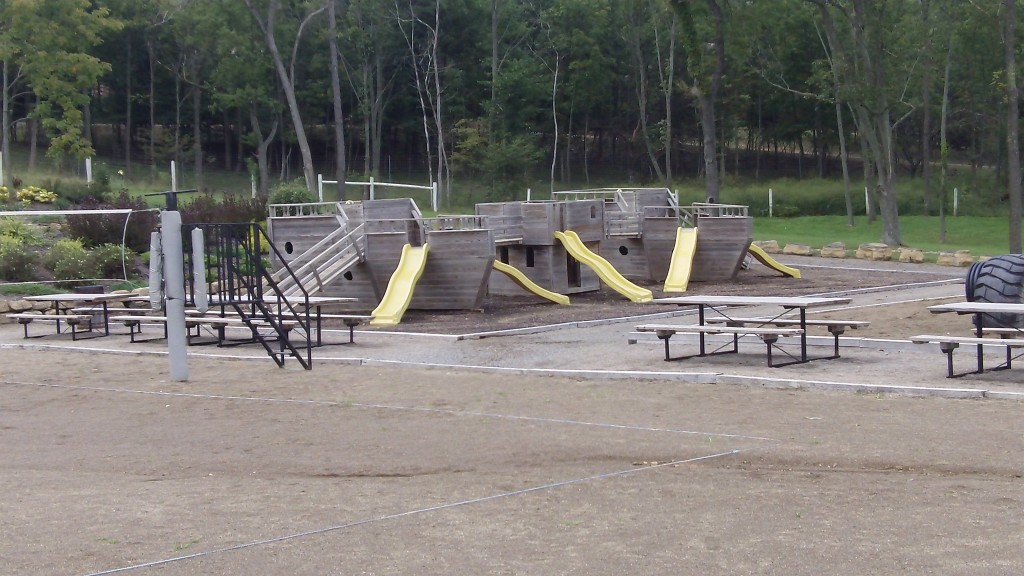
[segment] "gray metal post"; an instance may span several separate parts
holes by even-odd
[[[185,307],[184,266],[180,212],[166,210],[161,213],[162,246],[164,255],[164,276],[165,280],[168,354],[170,363],[170,380],[175,381],[186,381],[188,377],[187,354],[187,332],[184,311]]]

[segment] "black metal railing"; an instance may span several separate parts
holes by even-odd
[[[197,292],[196,279],[192,273],[195,257],[192,248],[192,229],[202,229],[204,241],[203,266],[205,273],[205,283],[211,309],[219,309],[222,316],[232,313],[237,314],[251,334],[251,341],[259,342],[280,367],[288,355],[296,358],[305,369],[311,369],[313,336],[309,310],[309,295],[297,280],[287,263],[259,225],[254,223],[183,224],[183,236],[186,286],[186,304],[195,306]],[[270,251],[274,252],[290,279],[298,284],[298,292],[286,297],[271,272],[269,264],[263,255],[264,240]],[[303,337],[304,343],[301,350],[293,343],[297,336]]]

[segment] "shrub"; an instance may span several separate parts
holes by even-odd
[[[127,278],[129,273],[133,268],[136,257],[135,252],[125,246],[123,253],[121,244],[101,244],[90,252],[91,263],[103,278]]]
[[[264,220],[267,215],[267,206],[265,198],[251,198],[239,195],[225,195],[220,201],[213,195],[209,193],[194,199],[179,206],[183,223],[189,224],[212,223],[231,223],[248,222]]]
[[[291,182],[283,182],[274,187],[270,195],[270,204],[291,204],[314,203],[318,201],[317,197],[307,189],[303,180],[299,179]]]
[[[125,244],[136,253],[147,251],[150,243],[150,234],[156,228],[157,218],[154,212],[149,211],[144,201],[132,197],[123,190],[114,201],[108,203],[86,202],[76,207],[82,209],[118,209],[129,208],[138,212],[132,212],[125,228],[125,214],[74,215],[66,217],[70,236],[80,239],[85,246],[99,246],[103,244],[121,244],[123,235]]]
[[[5,236],[18,239],[24,244],[30,246],[37,246],[44,244],[44,235],[38,226],[28,222],[21,218],[15,217],[2,217],[0,220],[0,236]]]
[[[103,202],[109,195],[111,190],[109,180],[102,181],[94,180],[91,185],[83,180],[73,179],[54,179],[43,181],[43,187],[54,191],[59,197],[61,202],[70,205],[75,205],[87,202]]]
[[[36,279],[34,270],[37,263],[37,256],[18,238],[12,236],[0,235],[0,278],[13,281],[30,281]]]
[[[69,285],[74,283],[63,281],[96,278],[97,271],[89,254],[80,240],[63,239],[56,242],[46,254],[43,259],[44,266],[52,272],[59,284]]]
[[[57,200],[57,194],[44,188],[36,186],[27,186],[18,190],[17,195],[17,199],[24,204],[39,203],[46,204],[50,204]]]

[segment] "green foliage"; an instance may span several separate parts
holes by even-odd
[[[197,224],[202,223],[231,223],[248,222],[264,220],[267,216],[267,206],[266,199],[260,197],[254,198],[238,195],[224,195],[219,198],[212,194],[205,194],[190,201],[181,203],[179,207],[183,223]]]
[[[111,191],[109,179],[105,182],[96,180],[90,185],[85,180],[53,178],[55,179],[46,179],[41,182],[43,188],[54,191],[59,197],[58,203],[62,203],[69,206],[81,204],[87,202],[103,202]]]
[[[81,241],[72,239],[62,239],[57,241],[43,257],[43,265],[52,272],[56,281],[61,285],[72,285],[75,283],[66,281],[93,278],[97,277],[97,269],[89,253]]]
[[[147,210],[144,200],[131,197],[125,190],[112,202],[106,203],[87,201],[77,207],[83,209],[98,209],[127,208],[140,211],[133,212],[127,220],[126,228],[126,214],[111,214],[77,215],[66,217],[70,237],[81,239],[85,246],[98,246],[104,244],[120,244],[123,236],[126,246],[138,253],[149,249],[150,235],[156,226],[156,214]]]
[[[61,291],[49,285],[31,283],[33,284],[18,284],[4,285],[0,286],[0,294],[11,296],[33,296],[55,294]]]
[[[45,240],[45,236],[39,227],[29,222],[22,218],[14,217],[0,217],[0,236],[13,238],[28,246],[38,246],[43,244]]]
[[[17,237],[5,235],[0,235],[0,278],[13,281],[29,281],[36,280],[34,270],[39,258]]]
[[[122,246],[118,244],[101,244],[90,251],[90,258],[93,266],[103,278],[126,278],[131,274],[137,256],[130,248],[125,248],[122,255]]]
[[[17,191],[17,200],[26,205],[33,203],[50,204],[57,200],[57,194],[44,188],[29,185],[22,188]]]
[[[313,203],[317,202],[318,198],[309,191],[301,178],[290,182],[283,182],[274,187],[271,192],[269,204],[290,204]]]

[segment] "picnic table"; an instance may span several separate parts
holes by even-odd
[[[815,321],[807,319],[807,309],[849,304],[852,299],[841,297],[730,296],[710,295],[691,295],[656,299],[651,303],[659,304],[696,307],[698,311],[698,323],[689,325],[651,324],[637,326],[638,331],[655,332],[665,343],[665,360],[677,360],[698,356],[738,352],[738,342],[741,335],[758,335],[765,344],[769,367],[777,367],[808,362],[812,360],[839,358],[839,336],[845,329],[865,325],[866,322],[851,320],[831,320]],[[822,358],[809,358],[807,351],[807,328],[815,325],[826,325],[835,338],[834,355]],[[699,341],[699,354],[672,358],[669,349],[669,338],[678,333],[697,334]],[[707,334],[732,334],[732,350],[723,350],[725,346],[708,353],[705,338]],[[800,340],[800,355],[793,355],[777,346],[778,339],[784,336],[798,336]],[[771,314],[752,317],[742,317],[735,314],[733,309],[745,309],[751,307],[766,307],[779,309]],[[790,362],[772,363],[772,349],[778,349],[791,358]],[[796,317],[787,316],[796,312]]]
[[[1013,358],[1013,349],[1024,348],[1024,328],[1005,324],[1000,319],[1001,315],[1009,314],[1024,315],[1024,303],[958,302],[928,306],[928,310],[935,314],[955,313],[959,315],[972,315],[974,320],[974,336],[938,335],[918,335],[911,338],[913,343],[938,343],[941,351],[947,355],[947,379],[973,373],[979,374],[985,372],[984,353],[984,346],[1004,347],[1006,353],[1004,362],[991,370],[1010,369]],[[977,369],[973,372],[955,374],[953,366],[953,352],[962,344],[976,346]],[[992,319],[998,326],[984,326],[984,317]]]
[[[28,296],[23,299],[30,301],[50,302],[55,313],[51,315],[9,314],[8,317],[16,319],[24,325],[26,339],[28,336],[28,324],[37,320],[50,320],[55,322],[57,334],[62,332],[61,323],[71,327],[73,339],[77,339],[77,327],[84,321],[87,326],[87,331],[92,332],[93,328],[92,319],[96,316],[100,316],[103,327],[103,335],[109,336],[109,303],[126,301],[134,295],[126,293],[112,294],[61,293],[57,294]],[[87,313],[76,313],[84,310]]]

